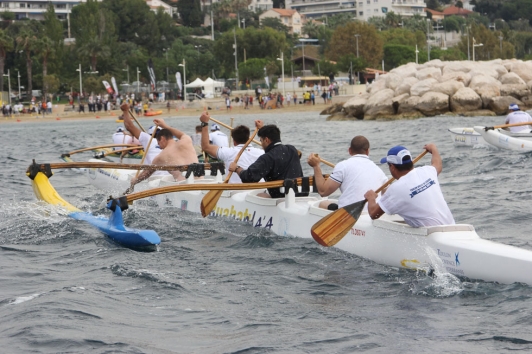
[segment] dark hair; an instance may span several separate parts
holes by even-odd
[[[155,135],[155,137],[158,141],[161,137],[164,137],[168,140],[173,139],[173,135],[170,130],[166,129],[159,129]]]
[[[195,128],[196,133],[200,133],[202,131],[202,127],[201,125],[197,125]]]
[[[369,143],[368,139],[363,136],[355,136],[351,141],[350,148],[352,153],[357,154],[362,154],[366,152],[370,147],[370,143]]]
[[[241,125],[239,125],[232,130],[231,135],[235,143],[240,144],[246,143],[250,136],[250,130],[247,126]]]
[[[269,138],[272,143],[277,142],[281,140],[280,135],[281,134],[279,128],[275,125],[266,125],[261,128],[258,132],[258,136],[262,138]]]

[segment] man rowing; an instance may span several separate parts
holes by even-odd
[[[513,103],[508,107],[512,112],[507,115],[505,122],[505,124],[509,124],[522,123],[531,122],[531,125],[516,126],[507,128],[513,133],[527,133],[531,132],[532,126],[532,118],[527,112],[521,111],[518,105]]]
[[[314,170],[314,180],[320,196],[325,197],[330,195],[340,188],[342,193],[337,203],[327,200],[322,201],[319,206],[324,209],[335,210],[364,199],[365,192],[371,189],[376,189],[387,181],[387,178],[383,171],[372,161],[368,157],[370,148],[370,144],[367,138],[363,136],[355,136],[351,141],[348,151],[351,156],[350,158],[339,163],[335,166],[331,175],[327,180],[323,176],[320,166],[320,158],[315,154],[311,154],[308,159],[308,163]]]
[[[389,150],[387,156],[381,159],[381,163],[388,163],[390,172],[397,181],[390,186],[377,203],[377,194],[372,190],[367,191],[364,196],[368,202],[368,211],[371,219],[378,219],[383,213],[400,215],[409,226],[416,227],[421,227],[443,225],[452,225],[456,223],[443,196],[437,177],[442,170],[442,160],[437,147],[433,144],[427,144],[423,148],[432,154],[431,165],[414,168],[411,153],[402,146],[395,146]]]
[[[255,123],[261,143],[265,153],[258,158],[255,162],[245,169],[233,161],[228,170],[238,174],[243,183],[255,182],[259,182],[263,177],[265,181],[272,181],[303,177],[303,174],[297,149],[291,145],[284,145],[281,141],[279,128],[275,125],[264,125],[263,120],[256,120]],[[279,198],[284,197],[279,188],[268,188],[268,193],[259,193],[258,196],[264,197]]]
[[[232,129],[231,134],[234,145],[233,147],[221,146],[214,143],[210,144],[208,129],[210,117],[208,112],[204,112],[200,118],[202,131],[201,132],[201,147],[203,151],[216,158],[216,159],[224,161],[226,168],[226,176],[228,172],[228,167],[238,154],[250,137],[250,131],[248,127],[243,125],[240,125]],[[257,160],[259,156],[263,155],[264,151],[256,148],[252,146],[248,146],[238,160],[238,165],[245,169],[246,169]],[[238,174],[233,173],[228,183],[240,183],[242,182]],[[227,143],[227,138],[225,140]]]

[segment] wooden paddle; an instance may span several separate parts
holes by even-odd
[[[137,119],[133,113],[133,111],[131,107],[129,109],[129,113],[130,115],[137,124],[142,131],[145,132],[146,132],[146,131]]]
[[[340,241],[352,228],[360,216],[367,201],[365,198],[364,200],[353,203],[335,211],[323,218],[312,226],[311,233],[315,241],[324,246],[331,247]],[[378,189],[376,193],[380,192],[394,181],[394,178],[390,178],[387,182]],[[426,150],[414,159],[413,163],[415,163],[421,159],[427,152]]]
[[[214,118],[210,117],[209,118],[209,119],[218,124],[232,131],[233,128],[230,126]],[[335,166],[336,165],[332,163],[321,158],[320,157],[320,161],[325,164],[329,166],[334,168]],[[262,146],[260,142],[254,139],[251,141],[254,143]],[[298,151],[300,154],[301,156],[301,153],[298,149]]]
[[[279,180],[277,181],[265,182],[232,184],[216,183],[205,183],[183,184],[178,184],[170,186],[160,187],[134,193],[121,197],[126,199],[127,203],[130,203],[136,200],[158,195],[163,194],[186,191],[211,190],[248,190],[270,188],[283,187],[284,183],[284,180]],[[303,178],[293,179],[297,185],[301,185]],[[313,175],[309,177],[309,184],[312,185],[314,180]],[[329,175],[324,175],[325,179],[329,177]]]
[[[200,207],[201,212],[203,217],[209,215],[216,205],[223,191],[210,190],[204,197],[201,202]],[[240,157],[247,147],[251,142],[254,138],[258,131],[256,128],[252,135],[241,149],[234,160],[235,163],[237,163]],[[223,183],[226,184],[230,181],[229,180],[233,173],[231,170]]]
[[[138,148],[139,146],[135,144],[105,144],[107,145],[96,146],[77,150],[64,154],[60,155],[63,157],[70,157],[70,155],[82,152],[99,149],[105,148],[116,147],[136,147]]]
[[[37,164],[38,168],[42,171],[46,170],[47,168],[54,169],[86,168],[110,168],[117,169],[140,170],[149,170],[174,171],[178,170],[183,171],[187,171],[190,165],[151,165],[129,164],[116,163],[100,162],[65,162],[67,163]],[[205,170],[211,169],[211,164],[205,163],[207,164],[203,164]],[[34,165],[30,165],[31,168]]]
[[[138,146],[136,147],[130,147],[125,149],[117,150],[112,151],[104,153],[103,152],[94,156],[94,158],[98,158],[97,159],[106,157],[106,156],[114,154],[117,154],[134,150],[143,150],[143,148],[142,146]]]
[[[154,137],[157,133],[158,127],[159,126],[155,125],[149,141],[146,147],[145,154],[144,154],[140,163],[142,165],[144,162],[149,150],[151,144]],[[137,178],[140,172],[140,170],[138,170],[136,174],[135,178]]]
[[[489,127],[484,127],[485,131],[497,129],[511,127],[527,125],[531,125],[532,127],[532,122],[521,122],[519,123],[507,124],[495,126]]]

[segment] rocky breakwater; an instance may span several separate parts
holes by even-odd
[[[332,115],[327,119],[392,119],[415,118],[446,114],[474,116],[501,115],[506,114],[509,104],[516,103],[523,109],[532,109],[532,61],[510,60],[499,59],[485,62],[459,61],[443,62],[439,60],[433,60],[423,64],[410,63],[394,69],[380,77],[367,87],[366,93],[355,96],[341,106],[331,107],[325,114]]]

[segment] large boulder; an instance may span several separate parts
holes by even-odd
[[[406,77],[402,82],[396,89],[395,91],[395,95],[398,96],[405,93],[410,93],[411,87],[413,85],[419,81],[417,78],[413,77]]]
[[[516,73],[512,72],[508,73],[499,78],[499,80],[503,85],[506,84],[518,85],[519,84],[523,85],[526,84],[524,80],[519,77]]]
[[[392,99],[394,96],[394,91],[390,89],[384,89],[372,95],[368,100],[364,108],[364,120],[371,120],[379,118],[388,118],[394,115],[395,111],[393,107]]]
[[[440,69],[440,73],[442,68],[447,64],[438,59],[434,59],[432,60],[427,62],[421,65],[420,64],[420,69],[426,68],[433,67]]]
[[[427,79],[432,78],[438,80],[436,81],[440,81],[442,74],[441,69],[437,67],[428,67],[426,68],[418,71],[416,75],[416,78],[421,81]]]
[[[491,101],[488,106],[489,109],[494,112],[498,115],[502,115],[507,114],[509,105],[513,103],[520,105],[523,105],[523,103],[515,98],[511,96],[502,96],[498,97],[494,97]]]
[[[371,94],[373,94],[376,92],[378,92],[386,88],[386,79],[383,74],[383,76],[379,77],[379,79],[371,83],[367,88],[367,92]]]
[[[421,99],[421,97],[417,96],[411,96],[399,102],[397,110],[398,114],[403,114],[415,112],[419,112],[416,107]]]
[[[522,97],[530,95],[531,93],[526,84],[505,84],[501,85],[500,90],[501,96],[511,96],[516,98],[519,99]]]
[[[495,85],[484,85],[486,86],[481,86],[474,89],[475,92],[481,97],[483,104],[483,108],[488,108],[489,104],[494,97],[498,97],[501,95],[499,86]]]
[[[467,73],[456,71],[458,72],[450,72],[442,75],[440,81],[443,82],[451,80],[462,82],[464,86],[468,87],[470,83],[471,79],[471,75]]]
[[[433,116],[445,113],[449,111],[449,96],[442,93],[436,92],[428,92],[423,95],[416,108],[425,115],[428,116]]]
[[[474,65],[472,62],[464,61],[452,61],[452,62],[445,63],[447,64],[442,68],[442,73],[443,75],[454,72],[460,72],[467,73],[473,69]]]
[[[394,73],[390,73],[386,75],[386,88],[394,90],[401,84],[404,79],[403,77],[398,74]]]
[[[359,119],[364,119],[364,108],[367,102],[368,94],[362,94],[364,95],[359,95],[352,98],[346,102],[343,106],[343,108],[347,116],[353,117]]]
[[[475,90],[476,89],[483,86],[488,85],[495,85],[499,87],[501,86],[501,83],[496,79],[490,76],[484,75],[477,75],[473,77],[472,78],[470,82],[469,87]]]
[[[345,103],[335,103],[333,104],[328,106],[320,112],[320,115],[330,115],[345,111],[343,107]]]
[[[415,77],[417,73],[418,69],[418,64],[413,63],[409,63],[407,64],[406,64],[391,70],[390,73],[398,74],[399,75],[404,78],[413,77]]]
[[[499,73],[495,68],[495,67],[485,64],[480,64],[475,67],[469,72],[472,78],[478,75],[483,75],[491,77],[495,79],[499,79]],[[504,73],[508,73],[504,67],[499,65],[503,70],[504,68]]]
[[[475,110],[478,110],[482,108],[482,100],[480,96],[473,90],[471,88],[463,87],[451,96],[450,101],[450,107],[452,112],[458,113],[462,113]]]
[[[410,91],[410,95],[413,96],[421,96],[426,93],[430,91],[432,86],[438,82],[436,79],[432,78],[427,78],[429,79],[422,80],[412,85]]]
[[[512,72],[518,75],[523,81],[527,82],[531,80],[532,80],[532,63],[530,62],[515,61],[510,63],[505,64],[505,67],[509,70],[507,71]]]
[[[465,87],[463,83],[458,81],[450,80],[448,81],[444,82],[433,85],[431,89],[432,92],[439,92],[447,95],[450,96],[454,95],[457,91]]]

